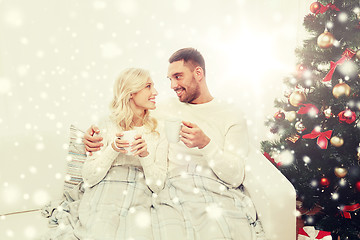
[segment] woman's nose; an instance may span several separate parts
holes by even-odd
[[[158,91],[154,88],[153,93],[154,96],[157,96],[158,95]]]

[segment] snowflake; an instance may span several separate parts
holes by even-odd
[[[305,156],[304,155],[303,160],[306,164],[310,163],[311,159],[307,156]]]
[[[222,216],[223,210],[222,208],[218,206],[218,204],[213,203],[206,207],[206,211],[209,217],[209,218],[216,219],[220,218]]]
[[[339,14],[338,17],[339,22],[344,23],[346,23],[348,19],[348,17],[347,13],[343,12]]]
[[[149,213],[147,212],[138,212],[135,218],[135,220],[137,224],[140,228],[147,228],[151,226],[151,218]]]
[[[34,226],[29,226],[25,228],[24,231],[24,235],[28,238],[33,239],[37,234],[37,232]]]
[[[30,173],[35,174],[37,173],[37,168],[33,166],[30,166],[29,169]]]
[[[339,66],[338,69],[342,75],[343,74],[345,76],[354,77],[357,73],[357,65],[352,61],[346,61],[346,62]]]
[[[23,18],[22,13],[18,10],[13,9],[5,13],[4,18],[5,18],[5,22],[9,25],[15,27],[21,27],[23,24]]]
[[[187,11],[191,8],[191,4],[190,0],[176,0],[172,3],[174,3],[174,7],[177,11],[182,12],[189,12]]]
[[[46,191],[42,189],[38,189],[40,190],[35,191],[32,197],[34,203],[35,203],[40,206],[45,205],[50,199],[49,193]]]
[[[120,2],[119,0],[118,9],[119,11],[126,15],[131,16],[136,14],[138,7],[136,1],[128,0],[121,0]]]
[[[11,90],[11,84],[9,79],[4,78],[0,78],[0,94],[8,94]]]

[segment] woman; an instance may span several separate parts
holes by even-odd
[[[130,68],[123,71],[114,86],[114,96],[110,105],[111,115],[99,123],[100,135],[103,139],[103,146],[100,151],[88,157],[84,164],[82,174],[86,188],[85,192],[79,207],[79,218],[81,226],[74,232],[79,238],[99,239],[152,239],[151,220],[150,212],[153,194],[158,192],[163,188],[167,167],[167,143],[157,129],[157,121],[149,115],[149,110],[155,109],[155,99],[157,92],[147,70]],[[126,141],[121,139],[124,131],[136,130],[137,134],[133,142]],[[131,151],[127,152],[124,148],[131,146]]]

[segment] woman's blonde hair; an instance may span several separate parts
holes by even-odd
[[[136,93],[145,88],[147,84],[150,77],[149,71],[139,68],[129,68],[122,71],[118,79],[115,81],[113,91],[113,99],[110,104],[110,116],[115,123],[121,127],[125,131],[133,129],[134,125],[133,120],[134,116],[134,112],[130,107],[130,102],[131,94]],[[157,126],[157,120],[149,116],[149,111],[145,109],[145,114],[143,118],[143,125],[147,128],[154,132]]]

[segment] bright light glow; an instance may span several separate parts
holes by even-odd
[[[283,151],[279,154],[275,160],[277,162],[279,162],[284,165],[290,165],[294,160],[294,155],[290,152],[292,151],[286,150]]]
[[[228,63],[226,71],[228,77],[242,77],[242,79],[250,79],[252,80],[247,82],[256,85],[256,86],[260,84],[262,80],[266,80],[265,74],[271,71],[277,70],[281,70],[289,73],[293,69],[293,65],[286,66],[277,59],[274,51],[275,40],[270,33],[262,32],[264,33],[257,32],[255,33],[243,26],[243,28],[238,36],[227,42],[220,42],[215,44],[219,51],[225,53],[225,57],[224,62]],[[255,46],[262,46],[260,47],[253,47]]]
[[[333,200],[337,200],[339,198],[339,194],[338,193],[334,193],[333,195],[332,193],[332,198]]]
[[[310,163],[311,159],[307,156],[305,156],[304,155],[303,160],[305,163]]]
[[[332,29],[334,25],[333,22],[328,22],[327,21],[326,26],[328,29]]]
[[[339,14],[338,17],[339,22],[344,23],[348,20],[348,16],[347,13],[343,12]]]

